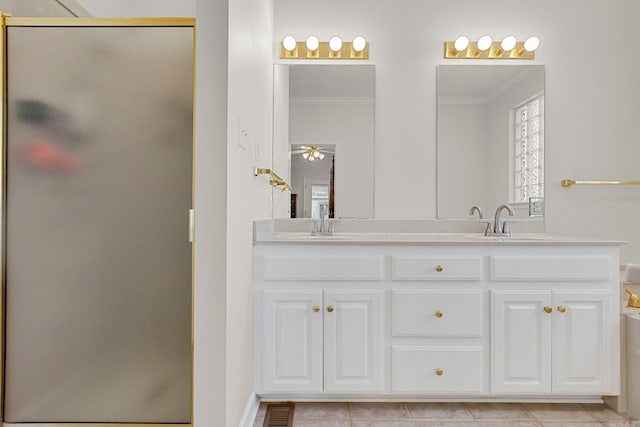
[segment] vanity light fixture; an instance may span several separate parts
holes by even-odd
[[[467,49],[469,45],[469,39],[467,36],[461,35],[455,40],[454,45],[456,51],[461,52]]]
[[[363,36],[356,36],[352,42],[343,42],[342,38],[338,36],[334,36],[327,42],[319,40],[316,36],[312,35],[306,38],[305,41],[297,41],[292,35],[287,35],[282,40],[280,44],[280,59],[369,59],[369,44]]]
[[[290,35],[288,35],[283,38],[282,44],[285,50],[291,52],[295,50],[297,46],[297,42],[295,38]]]
[[[500,41],[493,41],[492,37],[488,35],[484,35],[476,41],[470,41],[467,36],[458,36],[455,41],[445,41],[445,48],[444,57],[450,59],[535,59],[535,50],[540,46],[540,38],[536,36],[532,36],[528,38],[523,42],[517,40],[515,36],[509,35]]]
[[[482,35],[477,42],[477,49],[482,52],[483,52],[490,48],[493,42],[491,36],[487,35]]]
[[[329,43],[329,48],[331,52],[336,53],[341,51],[343,44],[343,43],[342,39],[338,36],[334,36],[330,38]]]

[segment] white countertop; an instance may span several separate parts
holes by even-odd
[[[312,235],[308,232],[256,232],[255,243],[311,243],[334,244],[393,244],[412,243],[442,245],[440,244],[505,245],[559,245],[563,246],[594,245],[610,246],[626,244],[626,242],[610,240],[571,237],[551,235],[542,233],[513,233],[511,237],[485,236],[481,233],[399,233],[349,232],[337,233],[333,236],[329,235]]]

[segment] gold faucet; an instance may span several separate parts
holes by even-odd
[[[640,308],[640,299],[638,296],[628,289],[625,289],[625,293],[626,292],[630,295],[628,300],[627,307],[638,308]]]

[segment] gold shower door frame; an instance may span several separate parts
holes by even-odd
[[[0,426],[9,427],[73,427],[94,426],[117,427],[157,427],[164,426],[191,427],[193,422],[186,424],[166,423],[77,423],[40,422],[34,423],[4,423],[5,359],[6,332],[5,328],[6,314],[6,251],[7,247],[6,232],[7,150],[7,109],[8,105],[7,88],[7,27],[193,27],[193,112],[195,107],[195,18],[34,18],[14,17],[0,12],[0,46],[2,50],[0,67],[2,71],[2,195],[0,201],[0,219],[2,223],[2,244],[0,248],[2,260],[2,291],[0,295],[0,300],[2,307],[2,315],[0,319],[0,328],[2,348],[0,354]],[[191,347],[190,351],[191,365],[191,420],[193,420],[193,347],[193,276],[194,245],[191,249]],[[194,147],[195,134],[192,133],[192,166],[191,195],[192,207],[195,196]],[[185,240],[188,233],[185,229]]]

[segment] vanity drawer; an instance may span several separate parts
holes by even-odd
[[[392,256],[392,280],[416,280],[439,281],[480,281],[482,278],[482,256],[442,256],[424,257]]]
[[[481,290],[392,290],[392,335],[397,336],[458,336],[477,337],[482,335],[483,296]]]
[[[609,281],[611,276],[611,258],[607,256],[546,256],[497,256],[490,258],[491,272],[491,280],[498,281],[545,281],[549,280],[564,281]]]
[[[262,278],[266,281],[319,280],[333,280],[348,281],[355,280],[378,281],[383,280],[383,256],[344,257],[326,256],[303,257],[281,256],[262,256]]]
[[[482,348],[475,346],[458,346],[454,347],[444,346],[392,346],[392,392],[405,393],[425,392],[442,394],[443,393],[481,393],[483,389]]]

